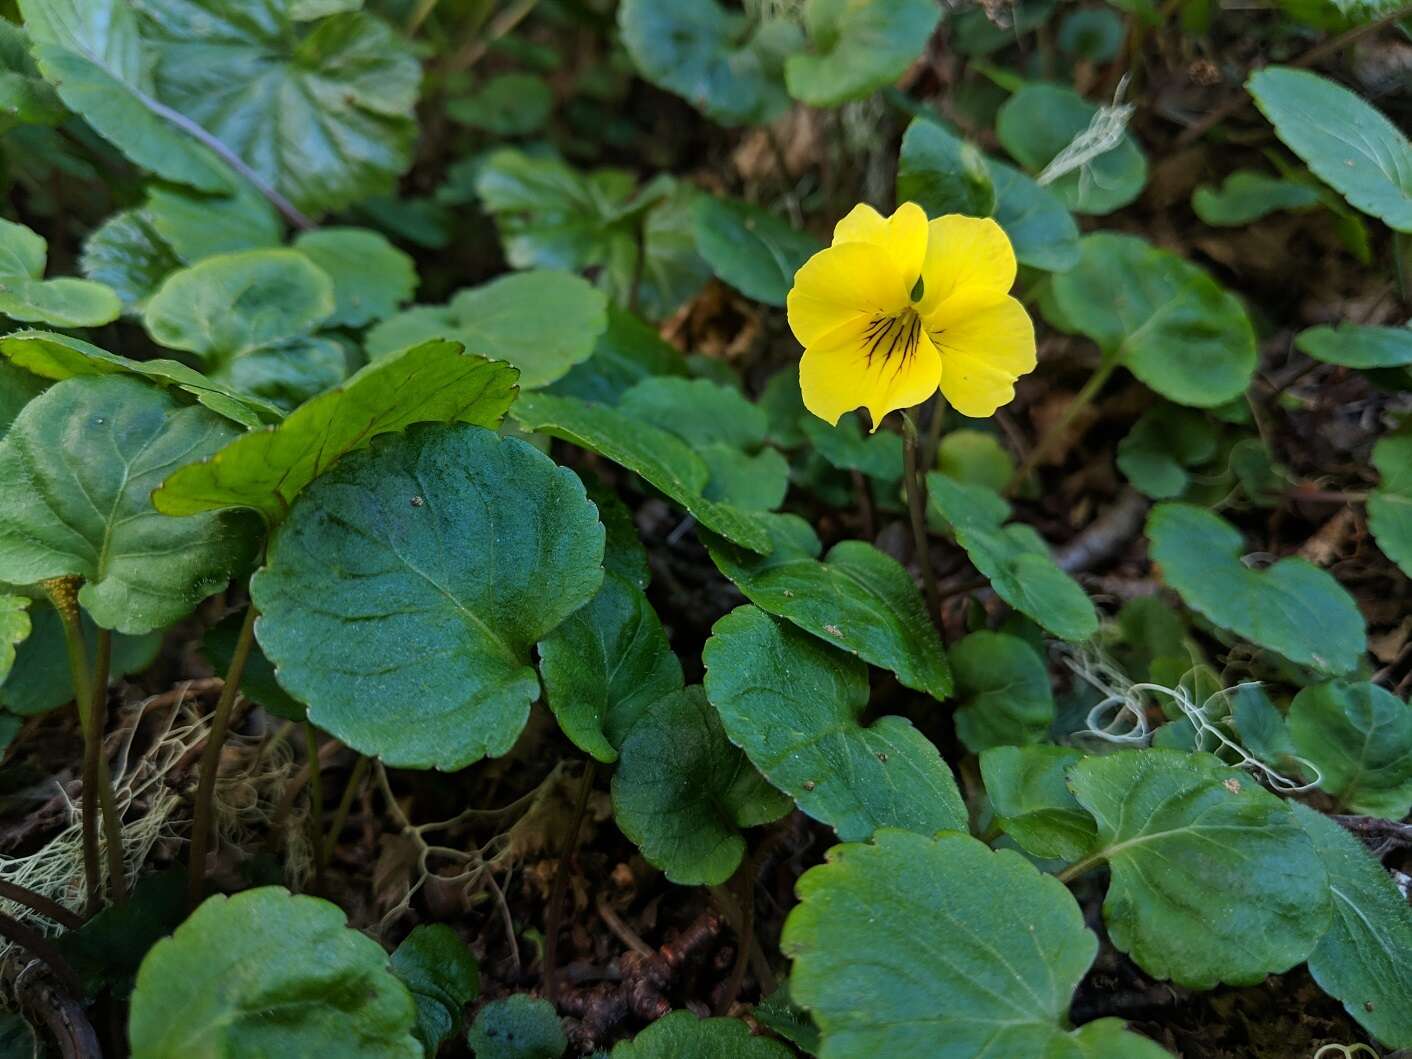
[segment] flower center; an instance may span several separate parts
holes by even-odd
[[[917,352],[922,331],[922,322],[915,310],[908,308],[896,315],[875,317],[865,330],[862,339],[869,368],[879,356],[885,364],[896,361],[896,372],[901,372]]]

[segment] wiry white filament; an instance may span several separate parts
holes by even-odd
[[[1135,110],[1134,105],[1121,102],[1129,79],[1125,74],[1117,87],[1112,104],[1100,107],[1086,127],[1048,163],[1036,178],[1037,184],[1047,185],[1072,171],[1083,169],[1089,162],[1115,148],[1120,143]],[[1084,178],[1092,177],[1090,173],[1085,172]]]

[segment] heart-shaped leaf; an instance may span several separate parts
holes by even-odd
[[[980,486],[967,485],[936,472],[927,475],[929,515],[949,527],[977,570],[988,579],[995,592],[1008,603],[1058,637],[1075,642],[1089,638],[1098,630],[1097,612],[1079,584],[1055,564],[1047,546],[1030,525],[1016,523],[1003,525],[1010,514],[1009,505],[993,492]]]
[[[1186,491],[1191,480],[1190,470],[1210,461],[1216,456],[1220,435],[1220,427],[1199,411],[1175,405],[1160,404],[1147,410],[1118,445],[1117,466],[1141,493],[1156,500],[1180,497]]]
[[[324,322],[324,326],[358,328],[393,315],[414,293],[418,280],[412,258],[394,246],[380,233],[358,228],[324,228],[301,234],[293,246],[333,280],[335,304],[334,313]]]
[[[1147,158],[1128,132],[1122,131],[1113,147],[1046,181],[1042,172],[1097,118],[1099,108],[1069,88],[1052,84],[1036,83],[1023,85],[1000,109],[996,118],[996,134],[1001,144],[1017,161],[1060,195],[1070,209],[1086,214],[1107,214],[1135,200],[1147,182]]]
[[[595,599],[565,620],[539,644],[540,671],[548,704],[566,735],[579,747],[601,762],[612,763],[630,730],[655,702],[685,687],[682,666],[672,651],[659,619],[640,588],[609,571]]]
[[[127,1035],[134,1055],[146,1059],[181,1059],[200,1052],[233,1055],[315,1055],[327,1053],[330,1041],[337,1041],[340,1055],[353,1059],[419,1059],[424,1052],[413,1034],[415,1009],[408,991],[389,970],[387,955],[376,941],[346,926],[345,914],[333,903],[265,886],[229,897],[217,896],[206,900],[170,937],[158,942],[142,962],[131,1004]]]
[[[1093,848],[1097,830],[1092,816],[1081,807],[1067,786],[1067,771],[1084,756],[1079,751],[1064,746],[1038,745],[1034,746],[999,746],[983,751],[980,756],[982,778],[995,815],[995,824],[1026,851],[1043,859],[1079,860]]]
[[[702,525],[746,548],[763,553],[770,549],[770,538],[763,516],[705,498],[711,471],[691,447],[672,434],[642,422],[614,408],[585,401],[537,393],[522,395],[512,408],[513,417],[523,428],[557,437],[592,451],[636,473],[691,513]]]
[[[229,507],[248,507],[260,512],[271,525],[281,521],[299,492],[346,454],[367,445],[375,436],[403,430],[417,422],[460,422],[496,429],[515,396],[516,370],[505,364],[463,354],[459,343],[431,340],[366,366],[340,386],[309,400],[276,427],[241,435],[209,459],[187,465],[170,476],[153,495],[154,506],[168,515],[187,515]]]
[[[1365,623],[1354,601],[1331,575],[1300,558],[1286,557],[1264,570],[1251,569],[1239,560],[1244,545],[1240,533],[1217,514],[1189,504],[1165,503],[1155,506],[1146,523],[1151,558],[1160,568],[1163,578],[1189,606],[1217,626],[1271,650],[1296,663],[1334,676],[1355,669],[1365,650]]]
[[[796,626],[872,664],[892,671],[902,684],[944,701],[952,692],[952,679],[945,652],[913,579],[898,562],[864,541],[842,541],[822,561],[817,558],[822,546],[810,525],[796,515],[781,515],[769,520],[773,549],[764,559],[716,537],[705,540],[717,567],[739,587],[747,599],[769,613],[787,619]]]
[[[1252,170],[1237,170],[1227,176],[1219,187],[1204,185],[1194,190],[1191,200],[1193,210],[1204,223],[1215,226],[1229,227],[1245,225],[1278,211],[1310,209],[1320,204],[1319,189],[1311,184],[1276,177]]]
[[[933,218],[955,213],[976,217],[993,216],[997,203],[996,191],[986,157],[972,144],[954,135],[935,121],[918,116],[909,124],[901,143],[896,182],[896,197],[899,202],[916,202]]]
[[[1401,821],[1412,809],[1412,707],[1384,688],[1371,683],[1329,682],[1300,690],[1290,705],[1287,724],[1297,753],[1320,770],[1320,787],[1336,798],[1339,806],[1357,813]]]
[[[479,969],[476,959],[467,946],[450,927],[440,923],[420,925],[413,929],[393,953],[390,962],[391,970],[410,992],[416,1007],[415,1034],[429,1055],[434,1056],[442,1042],[461,1031],[463,1009],[479,992]]]
[[[279,215],[264,196],[246,182],[240,182],[232,194],[215,196],[172,185],[154,184],[148,187],[146,204],[141,212],[159,239],[166,244],[182,264],[193,265],[208,257],[248,250],[277,248],[284,242],[284,229]]]
[[[968,818],[952,774],[935,747],[903,717],[885,716],[866,727],[859,722],[869,700],[867,671],[862,662],[752,606],[742,606],[717,622],[702,653],[706,668],[706,692],[732,742],[741,747],[770,782],[790,795],[804,812],[830,826],[845,840],[865,839],[880,827],[901,827],[927,834],[946,828],[965,829]]]
[[[1082,238],[1079,264],[1053,279],[1052,294],[1068,324],[1093,340],[1152,389],[1176,403],[1211,408],[1243,394],[1257,364],[1254,329],[1239,301],[1199,268],[1136,237],[1112,233],[1099,233]]]
[[[1042,742],[1056,716],[1048,672],[1042,659],[1026,641],[1008,634],[980,630],[970,634],[952,646],[950,654],[959,705],[955,714],[956,733],[968,750],[978,753],[988,748]]]
[[[1381,438],[1374,447],[1371,461],[1382,477],[1381,485],[1369,497],[1367,507],[1369,526],[1380,548],[1408,575],[1412,577],[1412,427]]]
[[[479,1011],[466,1038],[477,1059],[559,1059],[567,1048],[568,1042],[554,1006],[544,999],[518,993],[487,1004]]]
[[[703,195],[697,201],[694,212],[695,238],[699,252],[720,279],[748,297],[772,306],[783,308],[795,274],[808,258],[823,248],[823,244],[813,236],[796,229],[772,212],[742,202]]]
[[[47,280],[43,279],[47,257],[47,240],[23,225],[0,219],[0,315],[21,322],[42,322],[61,327],[75,328],[99,326],[115,319],[121,314],[122,305],[116,293],[105,285],[88,280],[69,278]]]
[[[1314,174],[1340,192],[1351,206],[1380,219],[1397,231],[1412,231],[1412,143],[1391,121],[1349,89],[1309,71],[1269,65],[1251,76],[1246,85],[1260,110],[1273,125],[1279,138],[1305,161]]]
[[[786,21],[767,21],[751,28],[741,14],[727,11],[714,0],[626,0],[619,8],[618,20],[623,42],[642,76],[665,89],[678,94],[715,121],[725,125],[757,124],[771,121],[789,105],[782,83],[782,58],[801,44],[799,29]]]
[[[166,359],[135,361],[109,352],[75,338],[51,332],[21,331],[0,338],[0,355],[37,376],[56,380],[79,376],[95,376],[125,374],[140,377],[159,386],[169,386],[190,395],[210,410],[248,429],[281,420],[283,414],[278,407],[258,397],[237,392],[229,386],[205,376],[184,364]]]
[[[237,0],[133,0],[143,17],[143,33],[156,44],[155,95],[159,101],[195,121],[233,150],[265,182],[303,210],[317,212],[336,209],[375,194],[386,193],[411,162],[416,133],[413,111],[420,82],[420,63],[408,43],[380,19],[346,4],[326,18],[304,19],[289,3],[267,4],[254,13]]]
[[[1295,339],[1295,348],[1316,360],[1358,369],[1394,368],[1412,366],[1412,327],[1359,325],[1343,322],[1334,327],[1323,325],[1303,330]]]
[[[1387,871],[1340,825],[1305,805],[1294,804],[1293,814],[1308,834],[1327,873],[1333,911],[1332,924],[1308,958],[1309,971],[1321,988],[1343,1003],[1348,1013],[1384,1044],[1394,1048],[1412,1047],[1412,967],[1404,956],[1412,947],[1412,910]]]
[[[16,647],[24,642],[31,633],[32,627],[29,612],[30,598],[5,592],[0,592],[0,688],[4,685],[15,661]]]
[[[1082,911],[1063,885],[1011,851],[992,851],[971,836],[952,832],[933,837],[885,829],[871,843],[834,846],[825,864],[807,871],[796,886],[800,902],[787,919],[780,947],[794,960],[790,991],[821,1026],[825,1059],[915,1055],[936,1059],[971,1059],[989,1052],[998,1056],[1081,1056],[1096,1059],[1166,1059],[1167,1053],[1153,1042],[1125,1031],[1117,1020],[1101,1020],[1069,1034],[1064,1027],[1072,995],[1098,952],[1098,938],[1085,926]]]
[[[360,751],[401,767],[453,769],[510,750],[540,689],[529,660],[530,648],[594,595],[601,584],[604,532],[579,480],[530,446],[480,428],[455,424],[419,426],[351,454],[302,490],[270,543],[267,565],[252,578],[252,596],[261,613],[255,632],[286,690],[309,705],[310,720]]]
[[[623,741],[612,785],[614,816],[620,828],[671,881],[681,885],[719,885],[736,871],[747,846],[740,829],[776,820],[790,810],[790,800],[771,787],[741,751],[730,744],[717,714],[698,685],[671,693],[650,706]]]
[[[1150,975],[1190,988],[1205,989],[1220,983],[1249,986],[1304,961],[1326,930],[1330,916],[1326,876],[1309,839],[1284,802],[1260,787],[1247,773],[1226,767],[1212,755],[1160,749],[1122,751],[1081,761],[1070,770],[1070,788],[1097,822],[1098,844],[1089,861],[1106,861],[1112,873],[1103,913],[1111,941]]]
[[[808,412],[800,415],[798,423],[804,439],[814,451],[831,465],[842,470],[854,470],[882,482],[899,483],[903,470],[903,443],[900,435],[890,431],[866,432],[856,412],[844,413],[834,427]]]
[[[791,1059],[793,1053],[776,1041],[751,1035],[749,1027],[737,1018],[699,1018],[690,1011],[675,1011],[655,1021],[631,1040],[618,1043],[611,1052],[611,1059],[747,1059]]]
[[[607,325],[605,297],[586,281],[569,273],[536,270],[502,277],[487,284],[459,292],[444,306],[418,306],[392,317],[371,330],[366,339],[367,350],[374,359],[437,337],[461,342],[469,351],[508,362],[520,370],[520,385],[526,389],[537,389],[562,377],[574,365],[588,358]]]
[[[930,0],[853,0],[847,4],[825,0],[810,0],[803,9],[811,46],[810,52],[791,55],[784,64],[789,95],[812,106],[827,107],[862,97],[897,80],[922,53],[941,16],[941,10]]]
[[[127,633],[143,633],[173,623],[247,567],[254,555],[255,537],[251,520],[232,513],[207,514],[181,521],[166,518],[152,507],[149,494],[173,468],[213,453],[238,433],[233,425],[200,407],[180,405],[172,396],[127,376],[72,377],[55,384],[25,407],[0,443],[0,480],[21,485],[0,511],[0,581],[24,585],[73,574],[85,580],[78,600],[100,626]]]

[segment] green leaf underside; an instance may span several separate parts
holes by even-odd
[[[773,551],[763,558],[713,536],[705,537],[712,559],[752,603],[839,648],[894,673],[902,684],[944,701],[952,692],[952,678],[945,652],[910,574],[894,559],[863,541],[842,541],[819,561],[820,541],[807,522],[795,515],[778,515],[769,520]]]
[[[520,993],[491,1002],[481,1009],[467,1035],[468,1042],[477,1059],[559,1059],[569,1045],[554,1007],[546,1000]]]
[[[580,445],[634,472],[692,514],[702,525],[744,547],[763,553],[771,547],[769,535],[762,516],[704,497],[710,474],[709,468],[691,448],[671,433],[649,426],[611,407],[576,399],[537,393],[522,395],[510,412],[521,427]]]
[[[1381,113],[1350,90],[1311,72],[1287,67],[1269,66],[1252,75],[1246,85],[1262,113],[1271,121],[1279,138],[1305,161],[1314,174],[1340,192],[1353,207],[1378,218],[1398,231],[1412,231],[1412,147],[1406,135]]]
[[[304,489],[271,541],[267,565],[252,580],[252,595],[261,613],[256,634],[286,690],[309,705],[309,719],[356,749],[399,767],[455,769],[509,751],[540,688],[529,662],[530,648],[593,596],[601,585],[604,532],[578,478],[523,442],[467,425],[421,425],[352,454]]]
[[[993,747],[980,753],[981,775],[994,812],[996,824],[1027,852],[1044,859],[1078,860],[1092,849],[1096,834],[1095,822],[1074,797],[1067,784],[1067,771],[1084,757],[1079,750],[1051,745]]]
[[[516,394],[516,370],[508,365],[464,354],[458,342],[428,341],[368,365],[340,386],[308,401],[277,426],[242,435],[203,462],[190,464],[166,479],[152,497],[157,509],[169,515],[186,515],[228,507],[248,507],[261,513],[272,525],[282,521],[298,493],[347,454],[367,445],[373,438],[423,422],[461,422],[490,429],[497,429]]]
[[[1239,560],[1243,545],[1240,533],[1217,514],[1189,504],[1165,503],[1155,506],[1146,523],[1151,555],[1165,580],[1190,607],[1221,628],[1271,650],[1296,663],[1334,676],[1354,669],[1365,651],[1364,620],[1353,599],[1330,574],[1299,558],[1287,557],[1264,570],[1253,570]]]
[[[337,1041],[337,1054],[352,1059],[420,1059],[423,1049],[412,1034],[415,1012],[412,997],[388,969],[388,956],[377,942],[348,927],[339,907],[312,897],[291,895],[281,887],[265,887],[208,899],[171,936],[157,943],[140,966],[127,1033],[134,1055],[144,1059],[187,1059],[194,1054],[319,1056],[331,1054],[330,1043]]]
[[[78,600],[100,626],[135,635],[163,627],[185,616],[199,601],[219,589],[251,562],[255,543],[251,520],[227,514],[206,514],[189,521],[170,520],[151,507],[150,493],[175,468],[216,451],[238,433],[230,423],[197,406],[181,407],[172,396],[127,376],[80,376],[58,382],[26,406],[0,444],[0,480],[20,484],[16,497],[0,508],[0,581],[23,585],[72,574],[85,578]]]
[[[1401,568],[1403,572],[1412,578],[1412,427],[1381,438],[1374,446],[1372,460],[1382,479],[1380,486],[1369,497],[1367,507],[1369,526],[1381,550]]]
[[[1401,821],[1412,809],[1412,706],[1377,684],[1330,682],[1305,688],[1296,695],[1287,713],[1288,727],[1297,754],[1315,765],[1321,773],[1320,787],[1338,800],[1338,805],[1352,812]]]
[[[49,280],[43,279],[47,257],[47,241],[23,225],[0,218],[0,315],[21,322],[42,322],[61,327],[95,327],[116,319],[122,310],[121,301],[113,290],[100,283],[67,277]]]
[[[772,788],[753,766],[747,756],[729,742],[718,717],[698,685],[670,694],[651,705],[624,739],[612,785],[614,816],[620,828],[671,881],[680,885],[719,885],[736,871],[747,847],[741,829],[776,820],[790,810],[789,799]]]
[[[1095,608],[1077,582],[1054,563],[1047,546],[1031,526],[1018,523],[1004,525],[1010,507],[993,492],[980,486],[966,485],[935,472],[927,475],[929,512],[949,527],[977,570],[988,578],[994,591],[1009,604],[1060,638],[1072,641],[1086,640],[1099,629]]]
[[[581,278],[564,272],[537,270],[504,276],[485,285],[460,291],[445,306],[418,306],[385,320],[370,331],[365,342],[370,356],[375,359],[417,343],[437,338],[459,341],[471,352],[508,362],[519,369],[521,387],[535,390],[563,377],[574,365],[588,359],[607,324],[605,296]]]
[[[737,1018],[700,1018],[688,1011],[675,1011],[655,1021],[631,1040],[618,1043],[611,1052],[611,1059],[734,1059],[791,1059],[792,1053],[777,1041],[751,1035],[749,1027]]]
[[[958,736],[968,749],[976,753],[991,747],[1042,742],[1056,716],[1048,672],[1043,660],[1026,641],[1011,635],[980,629],[953,645],[950,653],[959,704],[954,717]]]
[[[609,571],[595,599],[565,620],[539,644],[540,670],[547,703],[567,736],[580,748],[605,764],[615,761],[622,743],[638,720],[659,700],[685,687],[681,664],[673,654],[660,621],[640,587]]]
[[[795,962],[790,982],[793,996],[812,1012],[823,1033],[822,1059],[916,1055],[936,1059],[970,1059],[978,1055],[1162,1059],[1168,1054],[1152,1042],[1125,1032],[1117,1020],[1101,1020],[1071,1034],[1063,1028],[1072,993],[1096,956],[1099,939],[1085,927],[1082,911],[1063,885],[1011,851],[992,851],[971,836],[950,831],[933,838],[885,828],[870,845],[844,844],[829,851],[826,864],[807,871],[796,886],[800,901],[786,922],[781,947]]]
[[[1249,774],[1227,767],[1210,755],[1154,748],[1119,752],[1078,762],[1070,771],[1070,788],[1098,823],[1097,853],[1112,871],[1103,913],[1111,941],[1149,974],[1189,988],[1206,989],[1218,984],[1253,985],[1269,974],[1283,972],[1306,958],[1329,924],[1326,876],[1308,839],[1285,803],[1259,786]]]
[[[1103,232],[1083,237],[1078,265],[1054,277],[1052,292],[1065,318],[1154,390],[1178,404],[1211,408],[1239,396],[1249,383],[1258,359],[1253,328],[1240,302],[1201,269],[1134,236]]]
[[[1333,911],[1332,924],[1308,958],[1309,971],[1321,988],[1344,1003],[1346,1011],[1375,1037],[1392,1048],[1412,1048],[1412,966],[1405,957],[1412,948],[1412,909],[1386,870],[1342,826],[1303,804],[1292,806],[1295,817],[1308,834],[1328,876]]]
[[[423,924],[413,929],[393,953],[390,962],[391,970],[410,992],[417,1011],[414,1033],[428,1053],[434,1056],[440,1043],[460,1031],[463,1007],[474,998],[479,989],[479,970],[477,962],[467,946],[450,927],[443,924]]]
[[[137,361],[122,357],[68,336],[45,331],[21,331],[0,338],[0,353],[15,364],[43,378],[59,380],[77,376],[124,374],[139,376],[162,386],[171,386],[192,396],[210,410],[245,427],[252,428],[281,419],[283,414],[278,407],[260,398],[239,392],[176,361],[165,359]]]
[[[886,715],[865,728],[859,721],[869,699],[866,665],[854,658],[752,606],[742,606],[717,622],[703,651],[706,692],[732,742],[741,747],[771,783],[791,796],[805,813],[834,828],[845,842],[867,838],[879,827],[898,827],[928,834],[944,828],[965,828],[967,816],[952,774],[935,747],[904,718]]]

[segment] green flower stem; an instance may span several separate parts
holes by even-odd
[[[343,791],[332,821],[322,844],[320,855],[321,864],[326,868],[331,859],[338,838],[350,812],[352,800],[361,788],[369,765],[369,759],[365,756],[359,755]]]
[[[84,790],[81,802],[81,844],[87,895],[87,911],[91,916],[101,905],[100,861],[98,839],[98,801],[92,796],[96,783],[90,785],[88,771],[90,758],[96,759],[88,716],[88,706],[92,700],[92,686],[78,613],[77,594],[78,578],[66,577],[45,582],[42,586],[60,618],[68,657],[75,704],[84,743],[83,774]]]
[[[1090,404],[1118,366],[1117,358],[1106,354],[1103,361],[1068,405],[1060,417],[1052,423],[1020,465],[1004,489],[1004,495],[1010,497],[1016,492],[1062,439],[1076,416]]]
[[[106,755],[103,751],[103,742],[106,725],[107,697],[112,651],[112,631],[99,627],[97,634],[96,653],[87,723],[91,738],[85,738],[84,782],[86,799],[89,775],[94,776],[94,786],[102,812],[103,833],[107,856],[110,895],[115,904],[121,906],[126,903],[127,895],[121,824]]]
[[[1060,882],[1067,883],[1102,863],[1106,860],[1105,852],[1096,854],[1077,861],[1058,872],[1055,876]]]
[[[315,891],[321,894],[324,890],[324,864],[320,849],[324,808],[321,767],[316,730],[313,725],[306,721],[304,727],[305,731],[306,753],[308,761],[308,781],[310,789],[310,813],[309,830],[314,850]]]
[[[921,571],[928,610],[933,623],[941,630],[940,598],[930,555],[928,534],[925,519],[926,498],[924,481],[919,474],[918,459],[918,433],[910,412],[903,412],[904,440],[904,483],[916,555]]]
[[[545,927],[544,977],[546,997],[557,1005],[558,993],[557,962],[559,936],[569,871],[569,863],[575,848],[596,774],[596,762],[590,757],[585,763],[573,819],[560,854],[551,890]]]
[[[935,468],[937,453],[946,418],[947,404],[939,391],[931,401],[931,414],[927,427],[926,437],[921,452],[921,470],[923,474]]]
[[[256,611],[251,604],[247,609],[218,701],[213,714],[212,724],[202,756],[198,786],[193,813],[193,822],[189,855],[188,902],[193,909],[204,895],[205,865],[211,836],[214,791],[222,750],[244,669],[253,645],[253,633]]]

